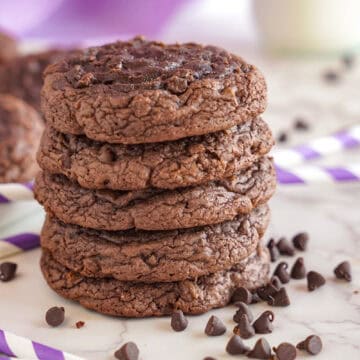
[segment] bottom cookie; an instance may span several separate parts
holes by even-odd
[[[268,282],[269,262],[269,257],[266,249],[259,247],[256,252],[229,271],[219,272],[211,275],[200,277],[196,280],[188,280],[177,282],[145,284],[141,283],[125,282],[110,278],[98,279],[83,277],[58,263],[48,251],[44,250],[41,260],[41,268],[48,285],[61,296],[77,301],[85,307],[109,315],[128,317],[138,317],[159,316],[171,314],[177,308],[188,314],[201,314],[213,308],[221,307],[228,304],[234,291],[238,287],[245,287],[252,290],[264,285]]]

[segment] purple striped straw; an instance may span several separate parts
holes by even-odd
[[[14,235],[1,239],[0,240],[0,258],[16,254],[23,251],[27,251],[35,248],[39,246],[40,242],[40,238],[38,234],[30,233],[21,233]]]
[[[0,184],[0,204],[3,203],[9,203],[14,201],[25,200],[32,200],[33,198],[33,182],[27,182],[29,183],[24,183],[22,184],[18,183],[14,183]]]

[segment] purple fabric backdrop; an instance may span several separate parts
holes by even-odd
[[[108,39],[126,37],[140,34],[152,37],[156,36],[179,7],[190,0],[50,0],[5,0],[0,2],[0,26],[23,39],[34,39],[67,44],[94,39]]]

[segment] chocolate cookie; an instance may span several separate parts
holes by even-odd
[[[39,115],[33,108],[22,101],[10,95],[0,94],[0,182],[4,183],[13,182],[23,182],[31,180],[39,170],[36,161],[36,153],[43,128],[42,120]]]
[[[219,223],[227,220],[231,220],[239,214],[246,214],[259,205],[266,203],[274,193],[276,185],[276,176],[274,167],[271,159],[264,157],[250,167],[232,178],[208,183],[208,184],[174,190],[161,190],[151,189],[135,191],[91,190],[82,188],[76,183],[68,180],[65,176],[42,173],[37,177],[34,190],[36,199],[44,206],[47,212],[55,216],[66,223],[75,224],[89,228],[109,230],[124,230],[132,228],[148,230],[166,230],[193,227]]]
[[[253,66],[246,63],[243,59],[214,46],[202,46],[194,43],[166,45],[162,43],[147,41],[141,38],[136,38],[128,42],[118,42],[85,50],[79,55],[70,57],[46,68],[42,93],[42,108],[46,121],[61,132],[75,134],[85,134],[88,138],[111,143],[136,144],[167,141],[224,130],[255,117],[264,111],[266,104],[266,85],[262,74]]]
[[[38,162],[43,169],[52,173],[64,174],[69,178],[78,182],[82,187],[94,189],[137,190],[151,187],[156,188],[171,189],[205,183],[230,177],[236,174],[270,151],[274,141],[270,130],[264,122],[258,118],[227,130],[216,133],[193,137],[172,142],[137,145],[111,145],[90,140],[83,136],[64,135],[51,128],[47,128],[43,136],[38,156]]]
[[[194,278],[214,272],[227,269],[249,255],[256,247],[268,224],[270,215],[269,208],[265,205],[255,209],[251,214],[239,216],[233,220],[216,225],[180,230],[152,232],[131,230],[114,232],[102,231],[82,228],[78,226],[65,224],[54,218],[48,217],[44,225],[41,236],[41,245],[56,255],[57,261],[69,268],[80,273],[84,276],[101,278],[110,276],[119,280],[149,282],[177,281],[189,278]]]
[[[61,59],[66,55],[65,51],[52,50],[50,51],[18,57],[6,62],[0,64],[0,92],[4,93],[8,93],[20,98],[29,104],[33,106],[36,110],[40,111],[40,91],[43,84],[43,79],[42,77],[44,69],[50,64]]]
[[[17,49],[17,44],[16,40],[7,34],[0,32],[0,64],[4,62],[8,61],[16,57],[18,52]]]
[[[64,297],[77,301],[83,306],[105,314],[128,317],[137,317],[158,316],[172,314],[175,309],[181,310],[188,314],[201,314],[213,308],[221,307],[228,304],[234,291],[238,287],[245,287],[252,290],[264,285],[268,282],[269,260],[267,250],[259,248],[254,254],[239,263],[230,270],[216,273],[211,275],[201,277],[195,280],[186,280],[178,282],[159,283],[149,284],[129,282],[124,282],[110,278],[98,279],[83,277],[77,273],[69,270],[56,261],[48,251],[44,250],[41,261],[41,268],[47,282],[51,288]]]

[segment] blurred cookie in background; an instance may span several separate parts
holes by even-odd
[[[0,64],[9,60],[16,57],[18,54],[17,43],[15,39],[9,35],[3,32],[0,32]]]
[[[43,121],[37,111],[23,101],[13,96],[6,94],[0,94],[0,183],[21,182],[32,180],[38,171],[38,167],[35,158],[40,139],[43,129]]]

